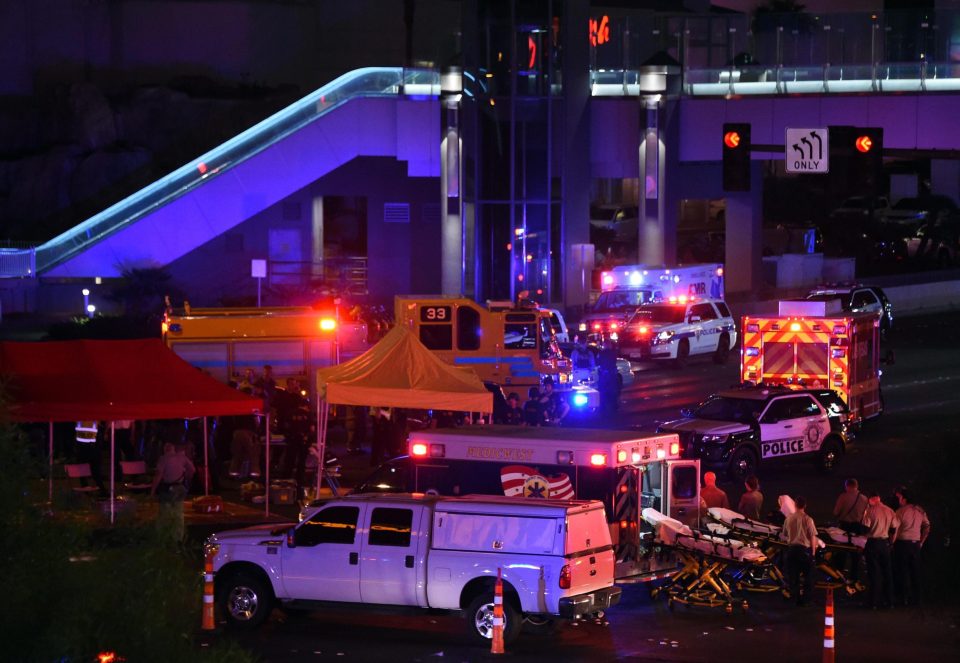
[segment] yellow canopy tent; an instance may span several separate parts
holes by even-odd
[[[330,404],[380,406],[419,409],[431,409],[493,413],[493,397],[473,370],[468,368],[459,368],[445,362],[424,346],[408,327],[398,326],[388,332],[378,343],[363,354],[346,363],[317,370],[318,426],[318,459],[322,467]],[[322,472],[318,472],[318,493]]]

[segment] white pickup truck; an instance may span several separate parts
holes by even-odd
[[[286,526],[266,525],[214,534],[207,540],[206,554],[213,557],[216,602],[229,625],[251,629],[266,620],[275,604],[293,608],[345,603],[461,611],[466,617],[468,632],[480,643],[492,638],[494,589],[498,568],[503,570],[504,642],[516,638],[525,619],[537,624],[558,618],[573,619],[600,613],[619,602],[621,590],[614,586],[614,553],[602,502],[590,501],[540,500],[492,496],[445,497],[422,495],[363,494],[331,500],[311,510],[299,524]]]

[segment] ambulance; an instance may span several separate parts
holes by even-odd
[[[308,307],[211,308],[192,308],[188,305],[181,309],[168,308],[162,323],[162,337],[166,345],[184,360],[225,383],[237,379],[248,367],[260,374],[265,365],[272,365],[275,378],[297,377],[305,384],[313,383],[308,378],[317,369],[351,359],[368,349],[366,323],[340,320],[335,310],[318,310]]]
[[[649,267],[642,265],[619,266],[601,273],[601,292],[597,300],[579,324],[579,332],[592,342],[617,341],[625,324],[638,307],[651,302],[667,302],[684,304],[693,299],[722,299],[724,295],[724,270],[721,264],[699,264],[694,265],[671,267]]]
[[[883,410],[880,380],[880,355],[879,344],[880,316],[879,312],[851,313],[843,311],[838,300],[815,301],[814,300],[780,301],[778,316],[744,316],[742,322],[741,379],[742,383],[831,389],[837,393],[849,408],[849,423],[854,426],[881,414]]]
[[[699,516],[699,459],[680,459],[681,451],[677,434],[646,434],[630,431],[493,425],[413,431],[408,438],[408,456],[396,458],[382,465],[356,488],[358,492],[423,492],[444,495],[487,494],[533,499],[598,500],[604,503],[615,551],[617,576],[649,581],[676,570],[676,563],[654,550],[652,530],[639,518],[643,508],[652,507],[696,528]]]
[[[567,395],[572,409],[591,410],[599,407],[599,393],[590,387],[574,385],[570,360],[563,355],[557,343],[552,323],[552,313],[533,304],[517,306],[508,301],[502,302],[492,301],[483,307],[469,298],[452,296],[396,296],[395,301],[395,317],[397,324],[409,326],[424,345],[442,359],[454,365],[472,368],[483,381],[499,385],[505,391],[517,391],[524,398],[529,387],[540,387],[546,378],[552,378],[555,389]]]

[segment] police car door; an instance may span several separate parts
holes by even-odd
[[[699,317],[701,322],[696,325],[698,330],[696,347],[698,353],[706,353],[715,351],[719,335],[719,323],[716,311],[711,303],[705,302],[691,306],[691,314]]]
[[[806,394],[795,394],[773,399],[760,417],[761,453],[763,459],[768,459],[807,453],[818,450],[822,441],[829,429],[829,424],[826,414],[813,398]]]

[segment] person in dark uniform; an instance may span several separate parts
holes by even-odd
[[[529,426],[540,426],[544,424],[545,418],[545,414],[540,392],[538,387],[533,386],[528,390],[528,399],[523,406],[523,424]]]
[[[554,382],[552,377],[549,376],[544,379],[544,390],[541,396],[541,401],[546,414],[546,419],[551,425],[560,426],[563,422],[570,411],[570,407],[565,398],[560,394],[554,390]]]
[[[598,378],[597,387],[600,394],[600,402],[601,410],[606,413],[613,413],[618,409],[621,386],[616,364],[616,351],[610,347],[605,347],[599,352],[598,365]]]
[[[276,397],[276,405],[280,423],[280,429],[285,439],[285,446],[279,475],[284,478],[293,478],[300,489],[304,484],[306,459],[310,442],[311,422],[312,420],[309,403],[302,394],[299,380],[290,377],[287,382],[287,389],[283,392],[278,391]]]
[[[520,405],[520,397],[518,393],[514,392],[510,392],[506,399],[507,407],[504,416],[503,423],[510,425],[522,425],[524,422],[524,412]]]

